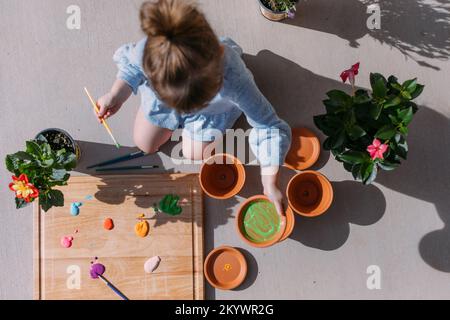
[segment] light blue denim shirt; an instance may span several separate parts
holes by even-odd
[[[291,130],[287,123],[278,117],[273,107],[256,86],[253,76],[241,58],[242,50],[234,41],[229,38],[220,39],[225,48],[224,57],[224,79],[222,88],[207,107],[193,114],[180,114],[160,101],[153,91],[143,70],[143,56],[146,41],[146,37],[135,44],[127,44],[119,48],[113,56],[119,70],[117,77],[129,84],[135,94],[140,90],[141,96],[141,106],[148,120],[158,126],[174,130],[178,128],[184,128],[192,139],[202,141],[212,141],[216,136],[213,132],[219,130],[223,133],[232,126],[243,112],[252,128],[249,137],[249,143],[252,150],[262,167],[282,165],[291,142]]]

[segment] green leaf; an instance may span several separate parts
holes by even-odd
[[[343,166],[346,171],[351,172],[352,172],[352,170],[354,166],[353,164],[345,162],[343,162]]]
[[[18,169],[17,163],[12,159],[11,155],[7,155],[5,158],[5,164],[8,171],[15,174]]]
[[[331,149],[336,149],[340,147],[344,144],[346,136],[344,130],[341,130],[338,134],[330,137],[331,139],[330,144],[331,142]]]
[[[51,179],[58,181],[64,180],[67,174],[67,171],[64,169],[52,169],[52,172]]]
[[[39,145],[36,142],[32,141],[27,141],[26,144],[26,152],[34,155],[38,157],[41,157],[41,149]]]
[[[375,104],[371,106],[370,110],[370,114],[373,119],[377,120],[379,117],[383,108],[383,105],[381,104]]]
[[[355,164],[352,169],[352,175],[355,180],[361,180],[361,164]]]
[[[339,103],[336,102],[336,101],[329,99],[325,100],[323,102],[326,108],[327,114],[335,114],[341,112],[345,110],[344,106]]]
[[[59,190],[57,190],[51,189],[48,194],[49,200],[52,205],[53,206],[60,207],[64,206],[64,197],[63,193]]]
[[[366,180],[363,181],[364,184],[367,185],[371,184],[376,178],[377,174],[377,167],[375,164],[369,176]]]
[[[412,98],[411,94],[407,91],[402,91],[401,93],[402,97],[408,100],[411,100]]]
[[[392,96],[394,97],[390,97],[384,104],[384,108],[388,108],[393,107],[399,105],[402,101],[402,99],[401,98],[397,96]]]
[[[420,96],[423,91],[425,86],[420,84],[417,84],[416,88],[413,92],[409,93],[411,94],[411,98],[414,99],[415,99],[419,96]]]
[[[367,162],[363,163],[360,170],[361,172],[361,180],[366,181],[372,173],[375,163],[371,161],[372,162]]]
[[[398,164],[389,162],[385,160],[383,161],[378,163],[378,166],[382,169],[386,171],[391,171],[395,169],[399,166]]]
[[[402,125],[399,127],[400,134],[401,133],[406,136],[407,134],[408,136],[408,130],[409,132],[408,128]]]
[[[381,99],[386,97],[387,93],[387,88],[385,84],[382,79],[377,79],[374,85],[373,89],[373,93],[375,97]]]
[[[368,160],[369,158],[368,154],[364,153],[365,152],[353,151],[348,151],[338,157],[343,161],[352,164],[360,164]]]
[[[366,90],[357,90],[353,99],[354,103],[357,104],[363,104],[367,103],[371,101],[371,99],[369,95]]]
[[[73,153],[67,153],[64,160],[62,163],[65,169],[69,171],[75,168],[77,163],[76,155]]]
[[[16,209],[20,209],[25,207],[29,205],[30,204],[23,199],[15,198]]]
[[[361,137],[365,135],[366,135],[366,131],[359,126],[357,125],[351,126],[353,127],[348,128],[347,132],[352,140],[356,140]]]
[[[406,81],[402,84],[403,88],[411,94],[416,90],[417,84],[417,78],[409,80]]]
[[[18,160],[27,161],[33,161],[34,159],[34,157],[28,153],[23,151],[20,151],[12,155],[12,157],[18,159]]]
[[[379,138],[383,140],[388,140],[395,136],[396,132],[396,128],[392,125],[390,124],[382,127],[378,130],[375,136],[375,137]]]
[[[400,119],[404,126],[408,126],[412,120],[413,118],[413,109],[414,108],[410,107],[397,112],[398,114],[398,118]]]
[[[337,105],[344,106],[348,104],[353,99],[348,94],[340,90],[332,90],[328,92],[327,93],[328,98],[329,97],[331,101]]]

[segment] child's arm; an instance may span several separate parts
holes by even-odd
[[[250,134],[249,141],[251,149],[259,161],[261,168],[262,183],[264,188],[264,192],[275,205],[280,214],[284,213],[282,201],[283,195],[277,184],[279,167],[284,164],[284,160],[290,146],[291,138],[291,130],[287,123],[279,118],[274,109],[270,103],[259,90],[255,83],[252,75],[243,62],[238,53],[231,49],[228,49],[228,60],[226,65],[230,66],[225,72],[225,88],[231,98],[239,107],[244,113],[249,123],[253,128]]]
[[[127,99],[130,97],[131,93],[137,93],[138,87],[144,83],[146,79],[145,75],[142,69],[142,58],[146,40],[145,38],[135,44],[127,44],[120,47],[115,53],[113,57],[114,62],[117,64],[118,70],[117,79],[114,83],[109,93],[106,94],[100,98],[97,102],[100,108],[99,116],[99,120],[107,118],[116,113]]]
[[[97,103],[100,110],[98,114],[99,121],[106,119],[115,114],[132,94],[132,90],[128,84],[122,79],[117,79],[114,83],[110,91],[102,97],[98,99]]]

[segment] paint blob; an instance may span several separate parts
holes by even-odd
[[[149,231],[149,225],[147,221],[141,221],[136,224],[134,229],[137,236],[142,237],[146,237]]]
[[[80,207],[84,204],[80,202],[76,202],[71,204],[70,212],[72,216],[78,216],[80,212],[79,206]]]
[[[250,203],[247,207],[244,213],[243,223],[244,235],[250,242],[259,243],[270,241],[279,232],[281,220],[274,205],[269,201],[261,200]]]
[[[62,237],[60,242],[62,246],[66,248],[70,248],[72,245],[73,237],[69,236],[64,236]]]
[[[112,219],[110,218],[106,218],[108,219],[105,219],[103,224],[104,228],[104,229],[108,230],[112,230],[114,227],[114,223]]]
[[[146,261],[144,265],[144,271],[147,273],[151,273],[155,271],[158,267],[161,261],[161,258],[158,256],[154,256]]]
[[[85,197],[85,200],[92,200],[95,198],[91,195],[89,195]]]
[[[93,263],[95,264],[91,264],[90,273],[91,278],[93,279],[97,279],[98,277],[103,275],[106,269],[104,265],[99,263]]]

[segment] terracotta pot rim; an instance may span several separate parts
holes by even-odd
[[[285,213],[286,217],[286,227],[284,232],[282,236],[279,241],[280,242],[281,242],[287,239],[292,233],[294,229],[295,225],[295,216],[294,212],[290,206],[288,205]],[[292,219],[290,224],[287,222],[291,219]]]
[[[225,246],[220,246],[210,251],[205,260],[203,265],[204,269],[204,274],[209,284],[215,288],[223,290],[231,290],[236,288],[240,286],[245,280],[247,276],[248,270],[247,262],[245,256],[236,248],[229,246],[223,245]],[[220,285],[213,281],[208,271],[208,266],[210,262],[214,255],[221,251],[225,251],[225,250],[233,252],[237,257],[238,255],[238,259],[241,263],[241,271],[238,277],[231,285],[225,286]]]
[[[331,183],[326,176],[322,174],[319,172],[312,170],[307,170],[296,174],[296,175],[291,178],[287,186],[286,191],[286,196],[288,200],[289,205],[295,213],[305,217],[316,217],[321,215],[325,213],[330,207],[333,201],[334,195],[333,189]],[[289,198],[289,190],[294,180],[300,176],[305,174],[311,174],[315,175],[325,183],[325,185],[329,188],[330,192],[329,201],[328,200],[326,204],[324,210],[320,210],[316,212],[310,213],[304,213],[296,209]]]
[[[267,196],[263,195],[255,195],[245,200],[240,206],[237,213],[236,218],[236,228],[239,235],[242,240],[251,246],[259,248],[264,248],[269,247],[279,242],[281,242],[286,230],[286,222],[285,225],[285,230],[280,229],[274,238],[268,241],[261,243],[255,243],[246,238],[241,231],[240,224],[240,220],[242,216],[244,208],[250,203],[256,200],[265,200],[270,201]]]
[[[221,154],[216,154],[212,156],[205,160],[200,169],[199,180],[202,189],[206,194],[212,198],[216,199],[223,200],[231,198],[236,195],[241,191],[244,186],[246,179],[246,174],[244,166],[240,160],[232,155],[224,153],[219,153]],[[232,195],[226,196],[219,196],[212,193],[207,190],[204,185],[202,181],[202,174],[203,170],[207,164],[208,161],[217,157],[226,157],[233,160],[233,164],[237,167],[238,171],[241,169],[240,172],[242,174],[242,178],[241,180],[237,185],[236,191]]]

